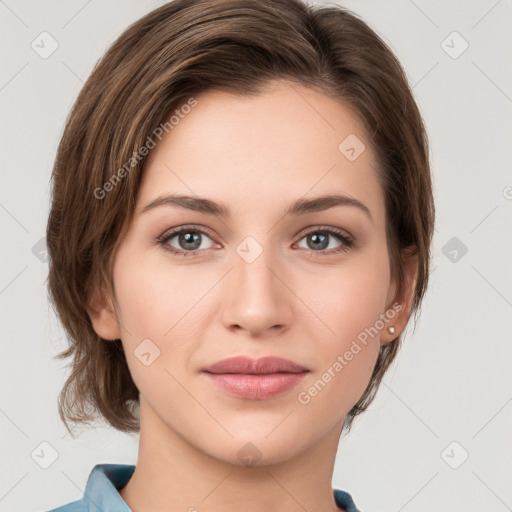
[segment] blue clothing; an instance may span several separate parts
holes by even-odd
[[[97,464],[92,470],[89,476],[84,494],[82,498],[46,512],[131,512],[131,510],[118,492],[130,479],[135,469],[135,465],[115,464]],[[360,512],[356,507],[350,494],[344,491],[334,489],[333,491],[336,504],[348,512]]]

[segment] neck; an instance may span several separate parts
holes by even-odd
[[[321,439],[293,458],[268,465],[240,466],[214,457],[192,445],[178,433],[162,423],[141,397],[139,454],[136,468],[130,480],[119,492],[133,512],[141,512],[145,510],[173,512],[194,512],[206,509],[211,512],[224,512],[228,510],[243,510],[247,512],[311,512],[340,511],[335,504],[331,481],[342,422]]]

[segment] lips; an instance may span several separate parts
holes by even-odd
[[[280,373],[298,373],[308,371],[308,369],[292,361],[277,357],[270,356],[257,359],[253,359],[245,356],[238,356],[220,361],[203,369],[206,373],[221,374],[239,374],[256,375]]]
[[[256,360],[243,356],[239,356],[217,362],[217,363],[202,369],[208,379],[223,391],[234,397],[253,400],[261,400],[274,397],[298,385],[310,370],[292,361],[276,357],[264,357]]]

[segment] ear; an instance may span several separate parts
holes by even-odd
[[[102,339],[109,340],[121,339],[121,333],[119,325],[110,296],[103,288],[97,288],[92,294],[88,305],[87,310],[95,331]]]
[[[402,252],[402,258],[404,270],[404,281],[399,289],[396,282],[391,285],[387,300],[387,307],[385,311],[396,312],[392,319],[390,318],[381,332],[380,341],[381,345],[385,345],[393,341],[404,331],[411,314],[412,303],[417,280],[418,266],[418,256],[412,249],[404,249]],[[395,330],[394,334],[389,333],[388,328],[392,326]]]

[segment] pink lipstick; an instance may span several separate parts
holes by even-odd
[[[310,370],[292,361],[277,357],[263,357],[255,360],[244,356],[238,356],[220,361],[203,369],[209,380],[226,392],[236,397],[254,400],[260,400],[274,397],[296,386]]]

